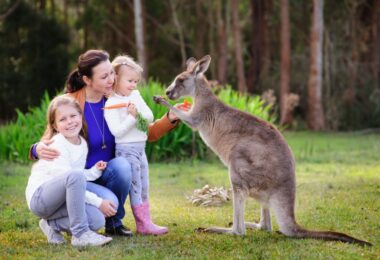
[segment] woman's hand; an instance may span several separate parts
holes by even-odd
[[[106,217],[110,217],[115,215],[117,211],[116,210],[116,206],[109,200],[104,200],[103,198],[103,200],[99,208],[99,209],[103,214]]]
[[[95,165],[96,169],[102,171],[107,167],[107,162],[102,161],[98,161]]]
[[[168,114],[168,118],[170,122],[175,123],[175,121],[179,120],[179,119],[176,115],[172,110],[169,110]],[[173,106],[186,112],[188,112],[189,111],[191,107],[185,106],[184,107],[184,103],[178,103]]]
[[[51,161],[55,159],[60,155],[59,151],[53,148],[52,148],[48,146],[54,142],[54,140],[49,139],[51,140],[47,140],[41,141],[39,142],[36,147],[36,151],[38,156],[38,159],[43,159],[49,161]]]
[[[136,107],[133,103],[129,103],[127,106],[127,110],[129,114],[130,114],[134,117],[136,118],[137,116],[137,111]]]

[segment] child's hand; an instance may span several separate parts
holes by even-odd
[[[103,171],[107,166],[107,162],[102,161],[98,161],[95,165],[96,169],[99,170]]]
[[[132,115],[132,116],[136,118],[137,114],[137,110],[135,105],[133,103],[129,103],[127,107],[128,113]]]
[[[110,217],[115,215],[117,211],[116,208],[116,206],[109,200],[107,200],[103,199],[101,204],[99,208],[99,209],[103,214],[106,217]]]

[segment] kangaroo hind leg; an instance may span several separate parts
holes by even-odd
[[[262,206],[261,209],[261,215],[260,222],[258,223],[246,222],[245,224],[247,228],[255,229],[259,229],[268,231],[272,231],[272,225],[271,220],[270,209],[264,206]]]
[[[204,232],[217,233],[226,233],[238,235],[245,235],[246,231],[245,229],[244,216],[244,209],[246,197],[246,194],[240,190],[237,190],[233,189],[233,224],[232,228],[211,227],[204,230]]]

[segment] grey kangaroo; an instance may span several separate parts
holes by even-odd
[[[239,235],[245,235],[246,227],[272,231],[270,209],[274,212],[281,232],[287,236],[298,238],[310,238],[328,240],[335,240],[363,245],[371,245],[370,243],[352,237],[342,233],[327,231],[313,231],[307,230],[298,225],[296,221],[294,211],[296,187],[295,182],[295,162],[292,152],[280,132],[271,124],[252,115],[230,107],[220,101],[212,92],[204,75],[212,58],[208,55],[197,61],[191,57],[187,62],[187,69],[178,75],[167,89],[166,94],[169,99],[176,100],[185,96],[191,96],[194,103],[190,111],[186,112],[170,105],[165,98],[158,96],[154,97],[155,102],[170,108],[182,121],[192,128],[199,131],[201,137],[204,141],[219,157],[228,168],[233,192],[233,223],[232,228],[211,227],[203,230],[207,232],[220,233],[227,233]],[[251,196],[261,203],[261,218],[259,223],[252,223],[244,222],[244,206],[247,196]]]

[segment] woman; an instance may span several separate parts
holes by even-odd
[[[107,166],[100,178],[93,182],[87,182],[87,189],[105,200],[110,201],[116,196],[118,200],[118,205],[117,209],[113,209],[113,203],[106,204],[103,212],[108,212],[105,227],[106,233],[112,235],[131,236],[132,232],[122,224],[122,220],[125,214],[124,206],[131,184],[131,171],[130,166],[126,159],[122,157],[115,158],[115,140],[111,133],[105,120],[103,108],[108,96],[112,92],[112,88],[115,79],[114,72],[108,53],[102,50],[90,50],[79,56],[77,67],[68,76],[65,93],[78,101],[83,111],[84,117],[88,130],[88,139],[89,151],[86,163],[86,169],[91,168],[96,162],[100,160],[108,162]],[[178,121],[174,114],[169,113],[164,116],[150,125],[148,133],[148,141],[155,141],[157,140],[176,126]],[[49,148],[50,140],[45,140],[44,135],[39,143],[32,145],[29,155],[31,159],[38,159],[53,160],[58,156],[58,152],[54,149]]]

